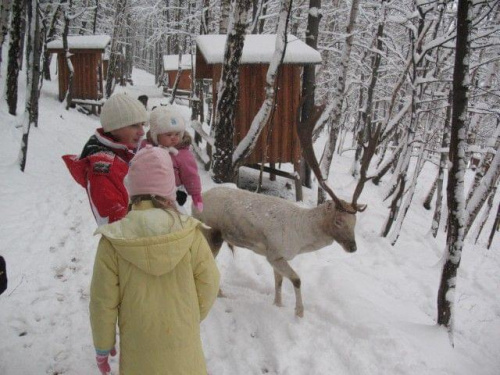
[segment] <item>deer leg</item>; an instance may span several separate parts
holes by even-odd
[[[274,270],[284,277],[288,278],[293,283],[296,299],[295,314],[299,317],[303,317],[304,309],[302,301],[301,290],[301,282],[300,278],[296,272],[295,272],[284,258],[280,258],[275,260],[268,259]]]
[[[275,295],[274,304],[279,307],[283,306],[282,305],[282,297],[281,293],[283,278],[283,276],[278,272],[274,269],[275,287]]]

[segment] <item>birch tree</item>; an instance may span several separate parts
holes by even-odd
[[[58,1],[52,14],[50,12],[52,11],[51,7],[47,7],[45,12],[44,23],[44,28],[45,34],[44,43],[43,68],[42,67],[44,79],[51,81],[50,65],[52,54],[47,51],[46,44],[51,41],[55,39],[56,34],[57,30],[57,22],[61,14],[61,5]]]
[[[227,34],[230,21],[231,4],[231,0],[220,0],[220,9],[219,30],[219,34]],[[240,0],[235,0],[233,1],[237,2]]]
[[[239,87],[239,69],[243,48],[247,24],[248,13],[251,6],[251,0],[236,0],[233,4],[232,16],[230,20],[224,55],[224,60],[219,87],[214,125],[215,143],[216,150],[213,156],[213,162],[211,174],[213,180],[218,183],[227,182],[232,182],[235,176],[235,171],[233,165],[233,144],[235,111],[237,107],[237,102]]]
[[[114,90],[115,80],[115,75],[118,61],[120,53],[120,46],[119,39],[122,34],[122,30],[126,15],[127,0],[117,0],[116,2],[115,15],[113,27],[113,32],[111,44],[109,60],[106,81],[105,94],[106,98],[110,97]]]
[[[432,222],[431,231],[433,238],[437,236],[438,231],[441,219],[442,207],[442,201],[445,167],[446,169],[446,163],[447,153],[441,152],[438,172],[436,192],[436,203]],[[442,149],[447,149],[449,146],[449,132],[451,120],[451,105],[446,110],[446,115],[445,119],[441,145]],[[452,98],[451,89],[449,96],[451,102]]]
[[[320,161],[320,169],[325,179],[328,179],[331,164],[335,147],[336,135],[340,126],[340,121],[342,114],[342,106],[344,101],[347,75],[350,61],[351,53],[354,37],[353,33],[358,12],[359,4],[359,0],[353,0],[351,4],[351,9],[349,15],[349,20],[345,32],[346,37],[340,61],[340,70],[337,79],[334,83],[333,90],[331,95],[332,107],[329,136],[324,148]],[[324,202],[326,198],[324,190],[318,187],[318,203]],[[326,110],[327,114],[330,111]]]
[[[35,51],[39,48],[40,41],[38,11],[38,0],[26,0],[25,4],[27,15],[27,61],[26,66],[27,76],[27,80],[25,110],[23,117],[21,147],[18,157],[18,161],[21,171],[25,172],[27,158],[29,134],[32,125],[36,126],[38,118],[38,89],[40,69],[39,70],[40,58],[40,54]]]
[[[494,221],[494,223],[492,227],[488,241],[487,248],[489,249],[491,246],[495,233],[496,232],[500,230],[500,202],[497,209],[496,217]]]
[[[301,110],[301,122],[305,123],[311,117],[315,102],[315,96],[316,76],[315,72],[316,66],[309,64],[304,66],[303,70],[302,85],[302,92],[303,104]],[[314,49],[317,49],[318,41],[319,25],[321,18],[321,0],[310,0],[305,41],[307,45]],[[301,176],[303,186],[311,187],[311,171],[308,165],[302,160],[301,165]]]
[[[457,22],[455,60],[453,78],[453,102],[449,157],[450,163],[447,186],[448,220],[445,260],[442,271],[437,300],[437,323],[446,327],[452,338],[453,328],[453,314],[457,281],[457,271],[460,264],[464,241],[465,217],[464,186],[464,179],[465,165],[464,161],[466,144],[465,134],[467,115],[469,76],[468,77],[470,51],[469,46],[469,37],[473,4],[473,0],[458,0],[457,7]]]
[[[281,5],[280,18],[277,31],[275,48],[266,76],[265,96],[264,101],[253,120],[248,132],[235,149],[233,156],[233,169],[237,169],[243,162],[245,158],[251,154],[263,129],[272,117],[272,112],[275,105],[277,89],[276,82],[280,66],[281,66],[286,53],[287,35],[287,31],[290,17],[292,0],[282,0]]]
[[[17,110],[18,92],[18,79],[20,67],[21,45],[21,38],[22,16],[24,8],[24,0],[14,0],[12,4],[12,9],[10,33],[10,39],[8,55],[7,80],[6,85],[6,99],[8,106],[10,115],[16,115]]]
[[[71,61],[71,54],[69,49],[68,40],[70,23],[73,18],[71,14],[72,8],[72,0],[70,0],[64,4],[63,16],[64,18],[64,29],[62,37],[64,54],[66,63],[68,70],[68,85],[65,98],[66,106],[66,111],[71,107],[72,103],[73,80],[74,74],[74,69],[73,65]]]
[[[9,21],[10,15],[11,1],[7,0],[0,0],[0,66],[2,61],[1,55],[2,57],[2,50],[4,41],[9,29]]]

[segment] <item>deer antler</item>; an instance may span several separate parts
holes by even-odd
[[[363,211],[366,207],[363,208],[356,205],[350,205],[340,200],[326,183],[323,177],[317,160],[314,151],[312,140],[312,135],[315,125],[323,113],[326,107],[325,102],[319,106],[314,105],[312,111],[312,112],[308,118],[304,120],[299,118],[299,113],[297,120],[297,132],[302,150],[302,154],[305,160],[312,170],[316,177],[321,188],[327,192],[340,210],[354,214],[358,211]],[[304,102],[305,98],[304,96],[300,101],[299,108],[301,108]]]

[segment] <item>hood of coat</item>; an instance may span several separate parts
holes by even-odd
[[[196,229],[200,222],[190,217],[161,209],[154,208],[150,202],[146,201],[136,206],[121,220],[98,228],[94,234],[101,234],[109,240],[119,256],[136,266],[146,273],[158,276],[172,271],[189,250],[193,241]]]

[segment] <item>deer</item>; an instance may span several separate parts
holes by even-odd
[[[282,306],[282,283],[284,277],[288,278],[294,287],[295,297],[295,316],[304,317],[304,309],[301,291],[301,279],[288,262],[297,255],[318,250],[337,241],[345,251],[351,253],[357,250],[355,236],[356,212],[363,212],[367,205],[351,204],[337,197],[327,185],[321,175],[319,165],[314,154],[312,143],[312,129],[325,107],[318,107],[309,120],[298,129],[303,155],[318,179],[319,184],[333,198],[314,208],[306,208],[279,197],[265,195],[225,186],[216,186],[203,194],[204,209],[201,213],[192,206],[192,215],[209,227],[202,230],[215,258],[225,240],[232,251],[235,246],[246,248],[265,257],[274,270],[275,289],[274,302],[275,306]]]

